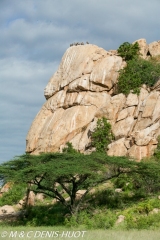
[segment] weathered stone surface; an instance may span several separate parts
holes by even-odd
[[[112,131],[115,136],[115,140],[108,146],[108,154],[121,156],[128,155],[139,160],[152,154],[157,145],[157,138],[160,134],[160,85],[159,81],[150,89],[144,84],[142,85],[138,96],[131,92],[127,97],[123,94],[116,94],[116,84],[118,80],[119,70],[123,68],[126,64],[121,57],[117,56],[117,51],[108,51],[91,44],[73,46],[68,49],[64,55],[57,71],[50,80],[45,89],[45,96],[47,100],[35,118],[28,133],[26,151],[36,155],[42,152],[47,152],[62,151],[67,141],[72,143],[74,148],[87,154],[95,150],[91,144],[91,135],[95,128],[98,118],[106,117],[112,126]],[[151,56],[155,47],[159,50],[159,42],[148,45],[144,39],[137,40],[140,46],[142,57],[148,59],[151,50]]]
[[[78,145],[78,150],[79,148],[80,152],[84,152],[86,151],[88,146],[90,145],[91,139],[91,134],[94,130],[96,128],[97,122],[98,119],[96,118],[94,118],[94,120],[88,124],[87,128],[84,131],[82,135]]]
[[[133,145],[128,151],[128,155],[129,157],[137,159],[139,161],[143,158],[149,156],[149,152],[148,151],[147,146],[141,146]]]
[[[117,81],[118,73],[118,69],[119,71],[122,67],[122,58],[117,56],[112,56],[105,58],[100,61],[95,66],[91,74],[90,79],[91,82],[97,83],[106,87],[107,87],[108,90],[110,90],[116,82]]]
[[[35,196],[35,200],[42,201],[44,200],[44,194],[42,193],[37,193]]]
[[[41,149],[40,147],[38,152],[44,152],[43,146],[45,145],[46,139],[44,136],[43,141],[40,137],[41,134],[46,131],[46,133],[52,130],[48,128],[53,121],[55,122],[61,119],[62,115],[64,111],[62,108],[58,109],[53,113],[45,107],[45,103],[42,108],[36,117],[32,124],[27,136],[26,143],[27,143],[26,147],[26,151],[29,152],[34,152],[40,143],[40,138],[43,142],[42,147]],[[50,133],[51,135],[51,132]]]
[[[137,131],[133,132],[132,136],[133,135],[137,138],[144,138],[148,136],[149,136],[153,137],[155,134],[156,130],[160,127],[160,123],[158,122],[154,124],[149,127],[146,128],[139,131]]]
[[[152,117],[152,121],[155,122],[160,119],[160,93],[159,95],[156,102],[153,113]]]
[[[84,75],[78,79],[75,80],[69,84],[68,90],[70,91],[74,91],[78,92],[76,91],[89,90],[90,88],[90,84],[89,80],[90,74],[86,74]]]
[[[125,216],[123,215],[119,215],[117,220],[116,223],[116,224],[120,224],[120,223],[124,222],[125,218]]]
[[[106,92],[100,92],[102,93],[96,92],[90,92],[88,91],[83,98],[81,102],[81,105],[86,106],[96,106],[98,108],[102,108],[110,103],[110,95]]]
[[[20,200],[16,206],[17,208],[21,208],[22,209],[26,204],[26,195],[24,198]]]
[[[122,188],[116,188],[115,191],[117,193],[121,193],[123,191]]]
[[[149,47],[149,51],[151,55],[152,56],[156,56],[160,55],[160,41],[155,41],[153,42],[148,45]]]
[[[53,111],[53,113],[56,109],[64,106],[64,102],[66,99],[66,92],[67,91],[63,90],[58,92],[50,98],[48,100],[45,105],[45,107],[49,110]]]
[[[153,210],[148,213],[151,214],[158,214],[160,211],[160,209],[156,208],[153,209]]]
[[[136,145],[140,146],[144,146],[148,145],[152,138],[151,136],[144,136],[146,137],[138,138],[135,139]]]
[[[129,108],[129,106],[134,106],[138,105],[138,96],[136,94],[130,93],[127,98],[126,100],[126,104]]]
[[[9,214],[11,214],[15,212],[14,208],[12,206],[8,205],[3,205],[5,206],[0,207],[0,215]]]
[[[8,182],[5,184],[4,185],[1,189],[0,192],[0,196],[4,195],[3,194],[3,193],[8,192],[11,188],[13,184],[14,183]]]
[[[97,109],[96,106],[74,106],[71,108],[69,108],[65,110],[61,108],[56,110],[53,114],[53,115],[48,118],[44,124],[43,128],[39,130],[41,131],[40,132],[36,134],[39,135],[39,138],[36,145],[35,144],[35,149],[34,153],[43,152],[47,152],[58,151],[59,147],[69,141],[79,133],[82,129],[85,126],[90,122],[91,122],[94,117],[95,113]]]
[[[114,114],[115,115],[117,115],[117,112],[121,110],[123,107],[126,100],[126,98],[124,94],[120,94],[116,95],[111,98],[111,102],[113,109],[117,109],[116,110]]]
[[[156,138],[155,133],[156,135],[156,130],[158,129],[160,125],[158,121],[157,123],[154,124],[149,127],[146,128],[142,130],[133,132],[132,135],[134,137],[136,145],[141,146],[145,146],[149,145],[149,149],[146,156],[148,156],[154,151],[151,151],[155,148],[151,146],[155,144],[156,144]]]
[[[90,86],[89,87],[90,91],[98,92],[102,92],[103,91],[108,90],[107,86],[101,86],[93,82],[90,82]],[[111,90],[113,90],[112,88]],[[110,92],[109,93],[110,95]]]
[[[142,112],[142,117],[152,117],[153,112],[158,98],[159,97],[159,93],[154,91],[153,92],[152,91],[146,99],[144,103],[145,106],[144,107],[143,114]]]
[[[77,98],[79,94],[76,92],[72,92],[74,93],[67,93],[64,104],[64,106],[62,107],[67,108],[68,108],[75,105],[76,101]]]
[[[76,198],[77,200],[83,198],[81,197],[85,194],[86,190],[78,190],[76,194]]]
[[[135,127],[134,126],[134,131],[136,131],[141,130],[146,128],[152,124],[152,120],[149,118],[141,118],[141,119],[137,121]]]
[[[148,45],[146,41],[146,39],[138,39],[140,40],[136,40],[136,41],[132,43],[138,42],[140,49],[140,51],[141,57],[145,59],[147,55],[149,49]]]
[[[117,121],[119,121],[128,117],[129,116],[133,116],[135,110],[135,106],[131,107],[129,107],[124,109],[119,112],[117,119]]]
[[[109,98],[107,104],[103,108],[99,108],[97,111],[96,115],[95,116],[99,118],[101,118],[103,116],[107,118],[109,120],[113,121],[114,124],[114,121],[115,123],[119,110],[120,112],[123,107],[126,100],[126,98],[123,94],[120,94],[116,95],[111,98],[110,97],[110,101],[109,103]]]
[[[27,206],[34,206],[35,204],[35,193],[32,191],[30,191],[28,196],[27,199],[27,203],[26,201]]]
[[[108,155],[111,156],[126,156],[127,152],[127,149],[124,144],[125,138],[122,138],[108,145],[108,149],[109,149],[107,152]]]
[[[107,56],[107,51],[95,45],[87,44],[88,45],[83,45],[75,46],[68,48],[62,59],[62,60],[58,69],[51,79],[50,80],[46,87],[44,93],[47,100],[49,98],[62,88],[66,86],[70,83],[77,79],[81,78],[82,76],[83,75],[91,73],[92,70],[94,66],[94,61],[96,61]],[[95,54],[99,56],[95,60]]]
[[[132,117],[128,117],[116,123],[113,128],[113,133],[117,140],[117,138],[127,137],[128,135],[128,134],[133,127],[134,123],[134,118]]]
[[[143,102],[147,97],[149,94],[147,90],[143,88],[141,88],[140,91],[139,98],[138,96],[139,100],[138,98],[139,103],[135,111],[135,115],[134,113],[135,118],[137,118],[139,114],[140,111],[143,111],[144,107],[144,103]]]
[[[125,139],[124,144],[127,149],[129,149],[131,146],[131,139]]]

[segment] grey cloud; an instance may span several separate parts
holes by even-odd
[[[0,61],[0,77],[1,81],[0,96],[0,110],[1,114],[0,123],[0,133],[1,137],[0,142],[0,162],[8,160],[12,158],[17,154],[21,154],[25,152],[25,139],[30,126],[34,118],[40,109],[45,100],[43,93],[43,91],[49,79],[56,70],[59,63],[48,63],[44,64],[36,62],[17,59],[11,59],[5,59]]]
[[[122,42],[127,40],[131,42],[141,37],[147,38],[148,43],[153,39],[148,33],[148,31],[153,31],[153,24],[155,28],[159,26],[159,20],[158,22],[159,14],[158,8],[160,5],[157,1],[157,5],[151,4],[150,1],[136,1],[126,3],[126,0],[117,1],[101,0],[99,4],[94,0],[88,0],[87,3],[83,0],[79,1],[67,0],[69,1],[61,1],[61,4],[57,1],[50,0],[46,1],[33,1],[29,0],[25,2],[13,1],[5,1],[11,4],[10,8],[6,3],[6,7],[10,9],[9,13],[14,15],[13,21],[9,23],[7,28],[2,29],[2,36],[0,42],[3,46],[4,42],[8,46],[5,53],[8,54],[8,50],[17,57],[20,55],[33,60],[37,59],[39,61],[52,61],[56,58],[60,59],[67,46],[73,41],[83,41],[87,40],[95,44],[100,45],[106,49],[117,48]],[[147,16],[151,16],[150,12],[154,12],[154,17],[150,17],[147,21]],[[110,41],[110,36],[112,36],[112,41]],[[151,23],[147,24],[146,25],[146,21]]]
[[[87,41],[109,50],[118,48],[120,44],[126,41],[132,42],[140,38],[146,38],[148,43],[160,39],[158,30],[160,26],[160,19],[159,15],[160,1],[140,0],[131,1],[121,0],[86,0],[47,0],[43,1],[37,0],[30,0],[24,1],[14,0],[0,0],[0,29],[1,31],[0,44],[1,49],[0,54],[0,110],[1,114],[0,121],[0,132],[1,136],[0,143],[0,162],[8,160],[18,154],[22,154],[25,150],[25,138],[31,123],[38,112],[45,99],[43,95],[43,91],[49,79],[56,70],[63,55],[70,43],[78,41]]]

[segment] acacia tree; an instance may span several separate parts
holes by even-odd
[[[36,193],[42,193],[56,199],[66,207],[72,215],[76,215],[86,196],[92,188],[103,182],[116,178],[125,173],[129,175],[136,174],[136,178],[140,178],[143,179],[143,184],[148,185],[148,181],[152,185],[159,187],[160,173],[160,167],[158,163],[146,164],[148,163],[138,163],[134,161],[130,161],[124,157],[110,157],[104,154],[93,153],[89,155],[85,155],[78,153],[74,153],[70,154],[66,153],[48,153],[36,156],[27,154],[17,157],[13,160],[2,164],[0,167],[0,178],[6,181],[23,182],[30,184],[31,186],[30,190],[32,190]],[[81,197],[77,199],[77,194],[78,190],[85,190],[85,193]]]

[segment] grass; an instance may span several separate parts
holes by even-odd
[[[52,239],[74,239],[95,240],[102,240],[106,239],[111,240],[158,240],[160,239],[160,230],[139,230],[141,231],[133,230],[126,231],[114,230],[93,230],[77,229],[61,227],[4,227],[0,227],[0,239],[3,239],[8,240],[13,238],[18,240],[23,238],[23,240],[32,239],[43,239],[43,238],[47,240]],[[2,235],[6,232],[6,236]],[[73,237],[69,237],[73,235]]]

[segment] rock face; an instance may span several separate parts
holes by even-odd
[[[0,215],[6,214],[10,214],[15,212],[14,208],[12,206],[8,205],[3,205],[5,206],[0,207]]]
[[[3,194],[4,193],[8,192],[11,188],[13,184],[10,182],[7,183],[1,188],[0,193],[0,198]]]
[[[90,138],[98,119],[104,116],[108,119],[112,126],[112,130],[115,136],[115,140],[108,147],[108,154],[119,156],[127,155],[133,157],[139,160],[152,154],[157,145],[157,138],[160,133],[160,82],[151,90],[147,89],[145,85],[142,86],[139,96],[130,93],[127,97],[122,94],[116,94],[116,89],[115,85],[118,80],[118,71],[123,68],[126,64],[121,57],[117,56],[116,51],[107,51],[94,45],[88,44],[86,45],[70,46],[64,55],[57,71],[52,77],[46,87],[44,93],[47,101],[44,104],[32,124],[27,136],[27,141],[26,152],[37,154],[41,152],[50,152],[61,151],[67,142],[72,142],[74,148],[82,152],[88,152],[90,147]],[[159,52],[159,42],[153,44],[154,50],[151,43],[148,46],[144,38],[136,41],[138,41],[141,47],[142,58],[146,58],[149,55],[154,56],[156,53],[155,47]]]

